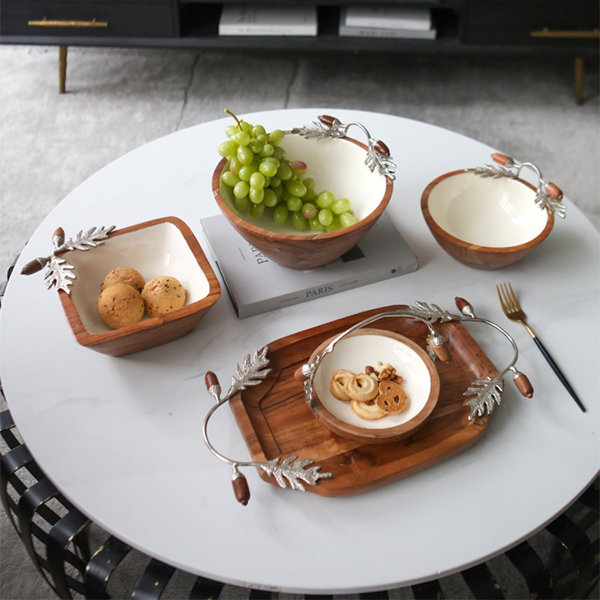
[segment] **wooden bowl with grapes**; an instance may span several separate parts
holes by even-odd
[[[390,201],[394,180],[377,169],[370,170],[365,161],[369,147],[358,140],[346,136],[331,138],[306,137],[296,132],[276,130],[267,133],[262,126],[250,124],[236,119],[226,130],[227,139],[218,148],[223,157],[215,169],[212,180],[213,194],[222,213],[241,236],[268,258],[285,267],[304,270],[317,268],[333,262],[357,244],[377,221]],[[318,119],[324,123],[338,124],[337,119],[325,116]],[[378,142],[383,149],[388,150],[382,142]]]

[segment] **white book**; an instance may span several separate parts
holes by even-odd
[[[399,29],[368,27],[349,27],[340,23],[338,34],[345,37],[376,37],[400,39],[400,38],[409,39],[435,39],[437,35],[436,29],[422,30]]]
[[[302,271],[281,266],[266,257],[243,238],[221,214],[201,220],[211,251],[224,282],[237,315],[242,318],[293,305],[415,271],[418,267],[417,257],[396,229],[385,212],[361,241],[338,260],[321,268]]]
[[[392,6],[370,6],[348,6],[345,11],[344,25],[350,27],[371,27],[391,29],[418,30],[428,30],[432,28],[431,11],[427,8]]]
[[[219,25],[219,35],[241,35],[280,36],[284,35],[311,36],[317,36],[317,15],[315,6],[298,7],[294,6],[226,4],[222,7]]]

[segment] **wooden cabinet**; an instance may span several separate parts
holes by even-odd
[[[0,34],[4,36],[18,36],[34,44],[35,39],[51,37],[68,42],[72,38],[82,37],[89,39],[90,43],[102,45],[102,41],[111,38],[138,37],[159,38],[176,36],[178,32],[175,8],[177,3],[169,0],[2,0],[2,18],[0,22]]]
[[[584,58],[598,59],[598,0],[370,0],[373,5],[399,5],[430,8],[437,34],[435,39],[411,39],[376,37],[345,37],[337,33],[344,6],[368,3],[368,0],[260,0],[264,3],[279,6],[315,5],[318,19],[317,36],[218,36],[218,26],[223,2],[204,0],[1,0],[0,43],[60,45],[60,90],[64,90],[66,71],[66,49],[68,45],[129,46],[262,49],[300,51],[304,53],[330,51],[449,56],[528,54],[572,56],[575,60],[576,86],[581,84]]]
[[[200,0],[1,0],[0,41],[6,43],[25,43],[120,46],[131,45],[145,45],[169,47],[252,47],[315,50],[350,50],[461,54],[490,51],[492,46],[515,47],[544,51],[554,48],[573,55],[581,51],[590,55],[598,51],[598,0],[431,0],[411,1],[370,0],[373,5],[404,5],[430,8],[438,36],[433,40],[342,37],[337,34],[342,8],[354,4],[363,4],[369,0],[324,0],[320,1],[261,0],[262,3],[277,5],[308,5],[316,7],[318,18],[318,35],[313,37],[267,36],[218,36],[218,24],[223,2]]]
[[[498,53],[542,54],[547,55],[566,55],[574,57],[574,80],[576,101],[581,104],[583,96],[584,57],[591,57],[595,59],[597,68],[599,35],[599,2],[595,0],[465,0],[461,24],[460,41],[468,48],[483,50],[493,49]]]
[[[463,14],[461,39],[466,44],[512,46],[547,49],[552,48],[565,50],[586,47],[598,50],[599,3],[595,0],[466,0]]]

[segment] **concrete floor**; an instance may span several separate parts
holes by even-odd
[[[471,136],[521,160],[536,162],[546,177],[556,182],[600,230],[599,172],[600,158],[599,80],[598,65],[590,65],[585,73],[583,105],[575,104],[572,61],[566,60],[479,58],[475,59],[383,57],[375,55],[301,55],[184,50],[69,48],[67,94],[58,94],[58,49],[53,47],[0,46],[0,279],[38,225],[59,201],[90,175],[123,154],[147,142],[177,130],[223,116],[225,106],[239,114],[272,108],[324,106],[384,112],[431,123]],[[0,513],[1,599],[51,598],[51,592],[36,573],[4,513]]]

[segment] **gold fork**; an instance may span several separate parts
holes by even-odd
[[[521,323],[526,329],[555,373],[582,411],[586,413],[586,408],[580,400],[557,365],[535,333],[526,321],[526,316],[514,292],[510,283],[496,285],[500,302],[505,315],[511,320]]]

